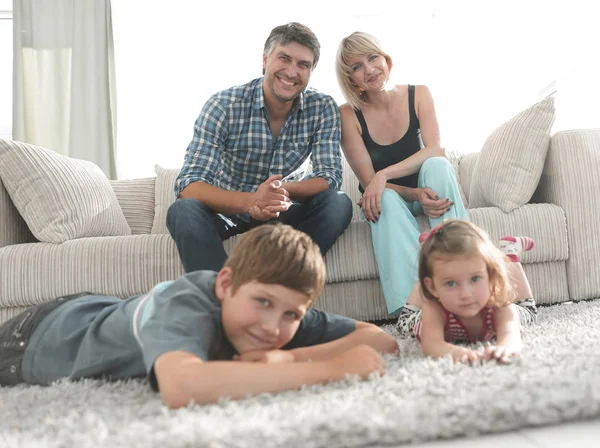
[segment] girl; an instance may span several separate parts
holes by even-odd
[[[419,260],[419,280],[423,297],[404,307],[398,322],[401,334],[410,334],[420,340],[425,355],[437,358],[450,354],[455,361],[470,363],[483,359],[495,359],[506,363],[521,352],[521,324],[528,325],[535,320],[536,311],[530,288],[519,261],[520,251],[533,248],[533,240],[525,237],[506,237],[502,239],[501,250],[495,247],[485,232],[467,221],[449,220],[420,236],[422,245]],[[495,337],[495,342],[482,352],[453,344],[457,342],[491,342]],[[511,280],[517,286],[511,287]]]
[[[417,262],[419,229],[415,216],[424,214],[428,216],[431,228],[449,218],[468,219],[453,169],[440,145],[440,133],[433,100],[429,89],[422,85],[394,85],[390,81],[392,59],[374,36],[361,32],[354,32],[340,42],[336,63],[336,71],[339,85],[348,103],[340,107],[342,134],[341,145],[346,158],[359,181],[362,198],[359,203],[365,218],[371,224],[372,240],[388,314],[397,314],[413,291],[417,291]]]

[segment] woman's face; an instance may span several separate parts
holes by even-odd
[[[379,91],[383,89],[389,79],[390,71],[390,66],[387,60],[383,55],[376,53],[370,53],[351,59],[349,64],[352,70],[351,80],[357,87],[366,91]]]

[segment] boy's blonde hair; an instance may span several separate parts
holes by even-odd
[[[509,282],[504,253],[497,248],[491,241],[487,233],[475,225],[467,221],[452,219],[433,229],[431,233],[425,239],[422,244],[419,259],[419,279],[424,296],[431,300],[437,300],[425,286],[424,278],[433,276],[433,260],[449,258],[456,256],[481,256],[486,264],[490,286],[490,296],[487,306],[492,307],[501,307],[513,302],[516,297],[516,293]]]
[[[339,85],[344,97],[353,108],[359,109],[365,104],[364,93],[350,79],[353,72],[350,61],[355,58],[373,54],[378,54],[384,57],[387,61],[390,70],[392,66],[392,58],[383,50],[381,42],[373,36],[363,32],[354,32],[342,40],[339,45],[336,58],[336,74]]]
[[[233,294],[242,285],[252,281],[256,281],[267,284],[276,284],[284,286],[307,295],[312,305],[320,294],[325,282],[325,264],[318,245],[305,233],[288,225],[278,224],[265,224],[257,227],[245,233],[233,248],[225,265],[232,269],[232,284]]]

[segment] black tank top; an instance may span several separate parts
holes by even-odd
[[[380,145],[373,141],[368,131],[367,125],[363,114],[361,110],[355,108],[355,113],[362,128],[362,138],[366,148],[370,155],[375,172],[377,172],[391,165],[401,162],[423,148],[423,144],[420,129],[420,124],[415,110],[414,101],[415,85],[408,85],[409,105],[409,114],[410,120],[408,129],[405,135],[398,141],[389,145]],[[418,172],[406,177],[388,180],[391,183],[407,187],[416,188],[418,184]],[[359,189],[362,194],[365,190],[359,185]]]

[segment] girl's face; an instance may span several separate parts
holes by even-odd
[[[486,305],[490,297],[490,288],[489,277],[486,263],[482,256],[462,255],[447,257],[435,257],[432,261],[432,277],[425,277],[425,285],[431,293],[447,311],[461,317],[467,318],[476,316]]]
[[[352,73],[350,77],[352,82],[365,91],[373,90],[378,91],[384,88],[389,78],[390,71],[390,67],[385,57],[377,53],[361,55],[351,60],[349,64],[352,69]]]

